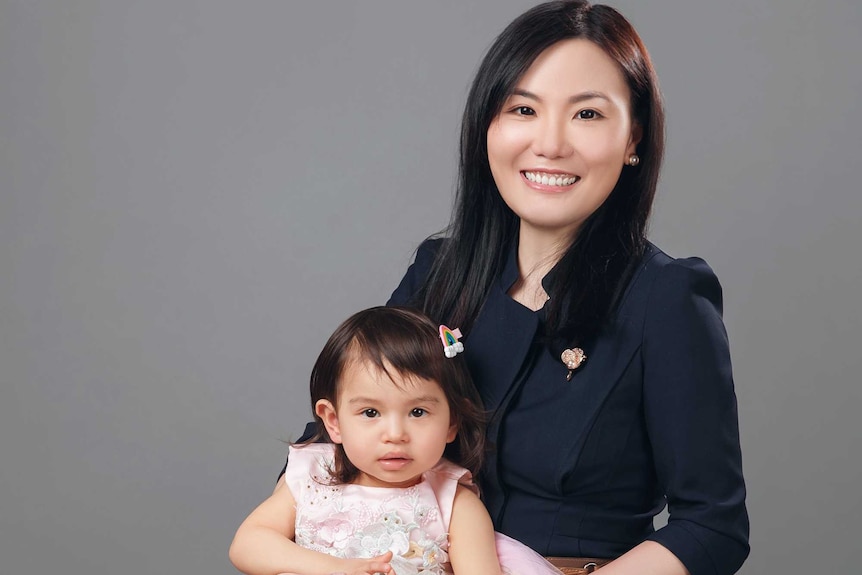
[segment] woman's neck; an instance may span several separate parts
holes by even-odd
[[[549,297],[542,286],[541,281],[560,259],[570,243],[570,238],[559,233],[544,232],[522,225],[519,232],[518,257],[519,278],[508,292],[511,297],[523,305],[535,311],[541,308]]]

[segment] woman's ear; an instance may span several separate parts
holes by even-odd
[[[316,402],[315,407],[315,412],[323,422],[330,439],[334,443],[338,444],[342,443],[337,413],[335,408],[329,400],[321,399]]]
[[[637,146],[641,140],[643,135],[643,129],[639,122],[633,122],[631,132],[630,141],[626,153],[627,157],[633,154],[636,154],[636,150]]]

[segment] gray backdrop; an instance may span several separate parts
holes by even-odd
[[[470,77],[495,34],[532,1],[416,2],[37,1],[1,0],[0,19],[0,574],[232,574],[226,555],[233,532],[246,513],[271,491],[286,450],[280,440],[296,438],[309,414],[305,387],[312,362],[331,330],[351,312],[387,300],[421,239],[446,225],[452,196],[459,119]],[[855,176],[862,158],[862,124],[856,99],[862,90],[862,9],[858,0],[723,0],[615,0],[640,31],[656,62],[668,106],[668,156],[651,237],[671,255],[702,255],[712,264],[725,286],[726,318],[732,344],[752,526],[752,555],[743,573],[857,573],[860,505],[860,381],[862,198]]]

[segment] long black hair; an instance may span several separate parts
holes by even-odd
[[[517,18],[497,37],[481,64],[472,85],[463,116],[460,143],[459,179],[453,219],[428,277],[415,302],[434,319],[468,329],[477,316],[493,282],[499,276],[518,233],[519,220],[502,199],[491,174],[487,148],[487,131],[524,73],[544,50],[565,39],[584,38],[600,46],[618,65],[630,89],[633,122],[643,133],[636,149],[642,161],[637,167],[625,167],[616,185],[604,204],[586,220],[547,280],[546,334],[581,346],[597,334],[614,307],[633,267],[645,250],[647,224],[657,184],[664,147],[664,114],[656,74],[644,45],[631,24],[615,9],[581,0],[551,1],[534,7]]]

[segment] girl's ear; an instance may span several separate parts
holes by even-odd
[[[447,444],[453,442],[457,436],[458,428],[457,422],[451,425],[448,431],[446,442]]]
[[[323,422],[330,439],[334,443],[341,445],[342,441],[337,413],[333,405],[329,400],[321,399],[316,402],[315,408],[315,412]]]

